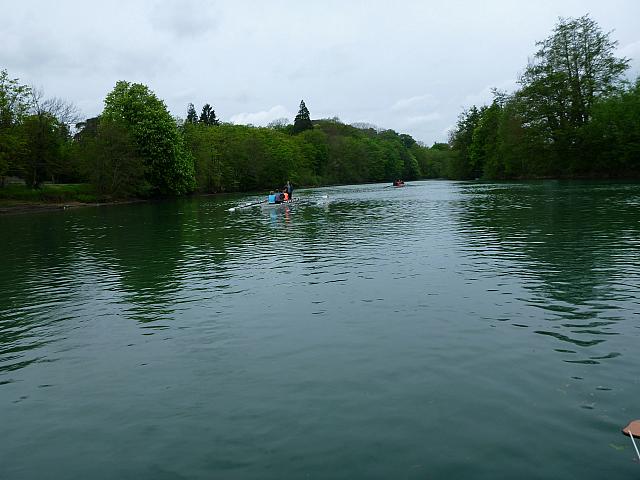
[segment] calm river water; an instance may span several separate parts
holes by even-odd
[[[296,191],[298,204],[270,209],[258,206],[229,213],[226,209],[256,197],[216,197],[0,217],[0,479],[312,479],[569,478],[588,479],[637,478],[640,472],[629,440],[619,429],[640,415],[640,184],[538,182],[493,184],[419,181],[400,189],[371,185]]]

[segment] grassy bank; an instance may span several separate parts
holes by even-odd
[[[14,205],[18,203],[63,203],[67,202],[96,203],[98,198],[92,185],[88,184],[43,184],[41,188],[35,189],[28,188],[24,185],[16,184],[11,184],[0,189],[0,204],[5,205]]]

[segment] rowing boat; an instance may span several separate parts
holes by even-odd
[[[310,203],[308,197],[302,198],[297,197],[290,200],[279,202],[269,202],[269,198],[239,205],[231,207],[226,210],[229,212],[233,212],[259,206],[266,209],[273,209],[291,206],[299,203],[306,206],[311,204],[313,206],[313,202]],[[327,203],[329,196],[324,193],[316,203],[318,205]]]
[[[290,206],[291,205],[297,203],[298,199],[299,198],[295,198],[290,200],[280,202],[272,203],[261,203],[261,207],[264,208],[274,208]]]

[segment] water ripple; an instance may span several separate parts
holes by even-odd
[[[4,265],[0,275],[0,410],[9,405],[17,415],[3,415],[3,429],[20,437],[24,451],[42,451],[42,438],[67,438],[55,429],[75,427],[78,418],[106,444],[122,439],[130,451],[139,451],[146,438],[169,446],[181,437],[193,451],[210,444],[226,450],[228,468],[244,468],[252,462],[240,460],[262,431],[264,445],[275,445],[273,437],[294,452],[306,437],[331,452],[329,445],[384,445],[385,453],[426,443],[445,459],[464,428],[462,419],[477,418],[483,439],[465,438],[472,451],[518,449],[508,440],[523,411],[536,411],[535,433],[546,458],[566,449],[557,438],[585,439],[586,449],[601,444],[612,421],[628,408],[625,399],[638,397],[636,346],[640,336],[640,189],[639,185],[598,184],[439,182],[418,182],[399,190],[380,185],[346,186],[296,192],[301,201],[289,207],[226,210],[255,197],[208,197],[27,217],[0,218]],[[344,444],[336,432],[352,432],[351,444]],[[197,432],[197,445],[182,435],[183,431]],[[275,451],[279,463],[287,459]],[[387,444],[387,433],[397,439]]]

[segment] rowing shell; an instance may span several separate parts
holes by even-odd
[[[265,203],[261,204],[262,209],[263,208],[274,208],[288,206],[297,203],[298,200],[299,199],[295,198],[293,199],[277,203]]]

